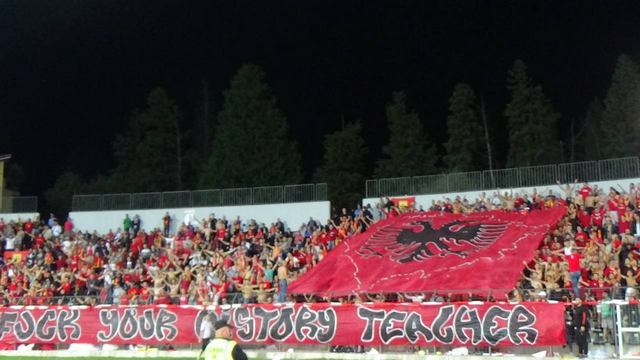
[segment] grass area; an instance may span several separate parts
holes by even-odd
[[[53,357],[40,357],[18,356],[0,356],[0,360],[42,360],[46,359],[48,360],[53,359],[76,360],[86,360],[86,357],[61,357],[57,356]],[[128,358],[122,357],[95,357],[95,359],[106,360],[116,360],[139,359],[143,359],[166,360],[195,360],[194,357],[185,357],[181,358],[177,357],[132,357]],[[258,358],[254,360],[259,360]]]
[[[93,359],[106,360],[126,360],[130,359],[135,360],[143,359],[164,360],[195,360],[195,357],[137,357],[132,357],[128,358],[122,357],[96,357]],[[0,355],[0,360],[42,360],[46,359],[48,360],[53,359],[76,360],[86,360],[86,357],[40,357],[18,356],[4,356]],[[249,358],[252,360],[264,360],[261,358]]]
[[[126,360],[130,359],[135,360],[143,359],[164,360],[195,360],[194,357],[135,357],[126,358],[124,357],[97,357],[94,359],[105,360]],[[40,357],[18,356],[8,356],[0,355],[0,360],[41,360],[45,359],[49,360],[53,358],[68,360],[86,360],[86,357]],[[268,360],[263,358],[253,358],[249,357],[250,360]]]
[[[23,356],[0,356],[0,360],[41,360],[46,359],[48,360],[57,358],[67,360],[86,360],[86,357],[57,357],[59,356],[51,357],[41,357],[33,356],[35,357]],[[142,357],[132,357],[128,358],[122,357],[95,357],[95,359],[106,360],[116,360],[139,359],[146,359],[148,358]],[[175,357],[149,357],[148,359],[161,360],[196,360],[192,357],[174,358]]]

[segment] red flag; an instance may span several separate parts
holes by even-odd
[[[392,198],[390,199],[396,207],[404,211],[414,207],[415,203],[415,197],[401,197],[397,198]]]
[[[5,251],[4,255],[4,259],[5,263],[13,262],[16,263],[24,263],[29,255],[29,250],[24,250],[26,251]]]
[[[560,207],[524,214],[495,211],[466,214],[453,214],[441,212],[421,212],[404,214],[394,218],[378,222],[364,233],[351,237],[332,252],[311,271],[303,275],[289,286],[288,292],[295,294],[318,294],[327,296],[343,296],[356,293],[438,291],[443,292],[482,291],[493,290],[493,295],[502,296],[515,286],[523,267],[522,262],[531,260],[544,237],[565,213],[566,208]]]

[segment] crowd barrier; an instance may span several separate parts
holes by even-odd
[[[124,210],[133,209],[153,209],[193,207],[229,206],[272,204],[302,202],[323,201],[327,200],[327,183],[307,184],[244,188],[160,192],[144,193],[104,194],[76,195],[72,196],[72,211],[78,211]]]
[[[38,205],[38,198],[35,196],[10,196],[6,197],[3,197],[0,202],[0,214],[17,213],[33,213],[37,211]]]
[[[504,189],[550,185],[555,185],[557,180],[566,183],[572,183],[575,179],[590,182],[634,178],[640,177],[640,159],[636,157],[544,165],[526,167],[490,170],[460,173],[440,174],[410,177],[374,179],[366,180],[366,198],[374,198],[388,196],[439,194],[473,191],[492,190],[498,188]]]

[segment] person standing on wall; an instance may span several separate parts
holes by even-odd
[[[170,212],[166,212],[165,216],[162,218],[163,226],[163,233],[164,237],[169,237],[172,219],[170,214],[168,213]]]
[[[280,259],[278,261],[279,265],[277,269],[278,285],[278,290],[277,303],[284,303],[286,300],[286,293],[289,279],[289,275],[288,266],[290,261],[292,257],[288,253],[285,262]]]
[[[248,360],[247,356],[237,343],[232,338],[232,333],[233,327],[228,324],[226,320],[218,320],[213,325],[215,332],[215,338],[209,343],[204,351],[204,360]]]
[[[574,301],[574,306],[573,323],[575,330],[575,338],[578,348],[578,358],[586,358],[588,355],[588,347],[589,325],[589,315],[587,307],[583,303],[581,299],[578,296]]]
[[[578,252],[577,248],[573,247],[569,255],[565,254],[565,258],[569,266],[570,277],[573,291],[574,295],[574,299],[580,298],[579,282],[581,274],[581,266],[580,262],[583,257]]]

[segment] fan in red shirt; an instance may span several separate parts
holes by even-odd
[[[618,219],[618,201],[617,201],[619,196],[614,189],[611,189],[611,192],[607,201],[607,205],[610,217],[611,217],[613,223],[617,225]]]
[[[588,236],[587,235],[579,225],[575,236],[575,242],[578,247],[581,248],[585,247]]]
[[[140,289],[138,285],[136,284],[134,284],[128,289],[127,294],[128,298],[129,298],[131,303],[136,305],[138,297],[140,294]]]
[[[579,191],[579,193],[583,199],[584,200],[591,195],[593,190],[592,189],[589,185],[589,184],[585,182],[583,186]]]
[[[139,292],[139,303],[142,304],[148,304],[150,299],[151,293],[150,289],[148,287],[148,283],[149,282],[145,281],[142,283],[142,287]]]
[[[582,255],[578,253],[576,248],[572,248],[572,255],[566,255],[565,258],[569,266],[570,275],[573,291],[575,297],[580,297],[579,288],[579,283],[581,275],[581,267],[580,260],[582,259]]]
[[[617,201],[616,211],[617,209],[619,219],[624,215],[627,210],[627,206],[625,204],[623,199],[621,198],[620,197]]]
[[[65,280],[67,279],[63,280],[59,287],[56,289],[57,293],[61,296],[69,295],[71,293],[72,287],[71,283],[67,280]]]
[[[319,234],[318,238],[320,242],[321,243],[326,246],[328,241],[328,236],[326,232],[324,231],[323,231]]]
[[[632,222],[633,222],[633,213],[629,210],[625,210],[625,214],[624,212],[619,218],[618,227],[618,233],[623,234],[627,232],[627,230],[630,230]]]
[[[586,209],[583,209],[579,211],[578,216],[579,221],[583,229],[584,228],[588,228],[591,223],[591,216]]]
[[[227,233],[227,231],[224,227],[223,225],[219,224],[217,227],[216,232],[216,236],[214,237],[218,240],[222,240],[226,237]]]
[[[64,232],[67,234],[71,233],[73,230],[74,226],[73,222],[71,218],[69,218],[65,221],[64,226]]]
[[[28,219],[26,223],[24,225],[24,230],[27,234],[31,234],[33,230],[33,221],[32,223],[31,219]]]
[[[605,214],[604,207],[600,206],[592,212],[591,217],[591,224],[595,225],[599,227],[602,227],[603,221]]]

